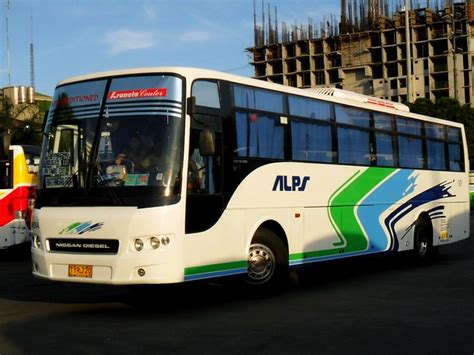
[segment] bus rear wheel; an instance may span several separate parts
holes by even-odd
[[[413,252],[416,259],[421,262],[424,262],[433,258],[438,254],[438,249],[433,246],[433,232],[431,224],[423,218],[420,218],[417,222],[415,227],[414,236],[414,248]]]
[[[256,233],[249,248],[247,260],[247,268],[246,283],[255,288],[260,289],[273,289],[281,287],[287,279],[288,271],[288,254],[287,249],[281,239],[271,231],[261,227]]]

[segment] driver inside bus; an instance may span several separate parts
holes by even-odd
[[[127,178],[128,173],[126,165],[124,164],[125,154],[119,153],[116,157],[114,164],[110,165],[106,168],[106,173],[111,181],[111,186],[122,186]]]

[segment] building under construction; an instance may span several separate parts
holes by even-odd
[[[435,100],[441,97],[453,97],[464,103],[471,104],[473,100],[474,4],[474,0],[455,3],[450,0],[426,1],[422,6],[416,1],[411,0],[411,8],[407,17],[400,0],[341,0],[341,15],[338,22],[335,16],[330,16],[317,26],[309,18],[307,26],[281,24],[281,30],[278,29],[277,10],[272,13],[269,6],[266,12],[262,2],[262,20],[257,21],[254,2],[254,47],[246,49],[251,53],[256,78],[286,85],[303,88],[332,86],[399,102],[412,101],[423,97]],[[407,78],[411,87],[410,97],[407,96]],[[412,63],[408,70],[412,75],[407,75],[407,63]],[[404,27],[408,17],[409,31]],[[407,46],[406,39],[407,31],[410,37]]]

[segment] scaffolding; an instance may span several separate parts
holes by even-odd
[[[474,34],[474,6],[471,0],[461,2],[434,0],[421,2],[412,0],[408,18],[411,59],[407,60],[406,26],[403,6],[404,0],[341,0],[341,11],[339,23],[334,15],[327,16],[317,26],[310,17],[307,25],[292,25],[282,22],[280,32],[277,26],[277,8],[274,9],[274,22],[263,12],[265,8],[262,1],[262,23],[258,25],[254,14],[255,46],[246,50],[251,53],[256,78],[276,83],[303,88],[318,87],[337,87],[398,102],[412,101],[407,97],[407,81],[412,84],[412,100],[422,97],[434,100],[446,96],[458,98],[461,103],[471,104],[473,92],[471,41]],[[407,63],[411,63],[411,77],[407,76]]]

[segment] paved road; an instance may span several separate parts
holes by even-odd
[[[137,295],[128,288],[122,287],[52,283],[34,279],[30,275],[30,265],[26,252],[0,253],[0,354],[60,354],[123,353],[132,354],[153,353],[248,354],[252,353],[281,354],[474,354],[474,237],[460,243],[444,248],[438,261],[424,266],[415,265],[405,257],[388,258],[372,257],[318,265],[314,268],[293,274],[293,284],[288,291],[270,298],[256,298],[236,289],[234,285],[214,283],[185,284],[174,288],[157,288]]]

